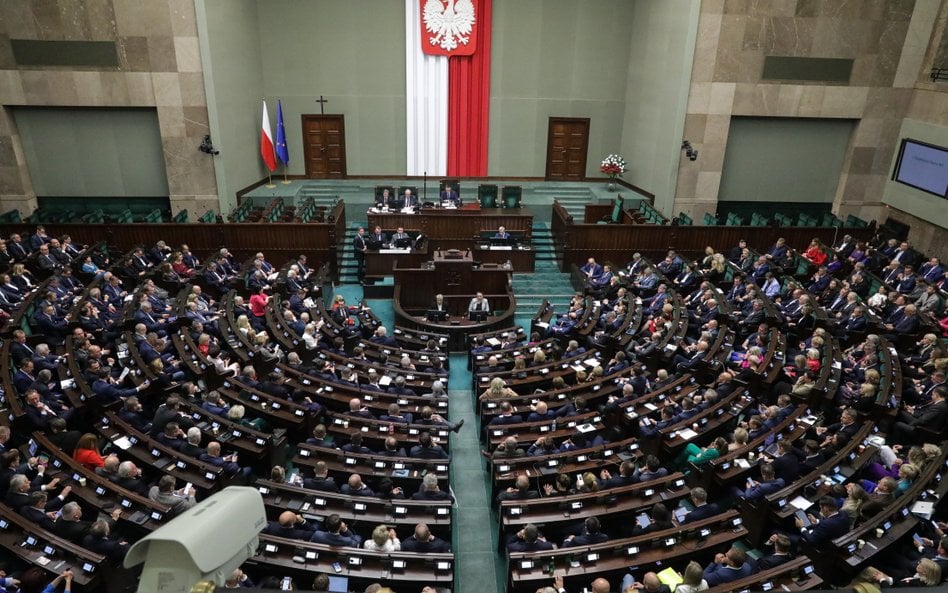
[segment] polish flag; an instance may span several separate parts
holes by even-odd
[[[269,171],[272,172],[276,170],[277,166],[272,135],[266,102],[264,99],[262,114],[262,131],[260,145],[261,156]]]
[[[429,175],[440,176],[478,177],[487,175],[490,93],[490,73],[492,0],[406,0],[406,129],[407,174],[413,176]]]

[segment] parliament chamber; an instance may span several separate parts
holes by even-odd
[[[948,585],[948,125],[948,0],[585,0],[525,2],[482,0],[16,0],[0,7],[0,457],[0,593],[262,590],[356,593],[648,593],[945,590]]]
[[[570,589],[600,578],[623,584],[702,578],[712,591],[826,588],[861,579],[909,578],[921,559],[942,560],[948,407],[945,400],[945,271],[876,228],[670,226],[645,223],[597,224],[605,207],[588,206],[580,223],[553,200],[550,227],[570,302],[543,301],[526,324],[518,323],[515,268],[478,260],[477,245],[502,226],[530,237],[532,214],[472,210],[460,217],[444,211],[370,215],[368,228],[394,229],[366,252],[366,275],[392,276],[391,296],[348,303],[337,279],[346,263],[331,246],[354,234],[343,202],[336,203],[331,223],[2,226],[7,264],[0,376],[5,394],[10,490],[2,511],[4,549],[23,567],[73,567],[75,588],[109,591],[127,544],[230,485],[251,485],[261,493],[268,517],[257,552],[242,569],[258,583],[289,575],[302,588],[321,574],[338,578],[330,585],[358,591],[373,581],[405,587],[458,588],[451,544],[467,537],[490,537],[504,559],[507,590],[533,591],[561,578]],[[457,470],[451,444],[462,430],[477,433],[497,527],[459,533],[453,478]],[[30,519],[33,497],[20,495],[18,473],[53,493],[99,520],[75,530]],[[467,425],[457,416],[458,398],[470,398],[474,413]],[[410,229],[411,247],[394,247],[392,231]],[[391,311],[376,310],[389,297]]]

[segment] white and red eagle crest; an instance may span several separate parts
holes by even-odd
[[[477,32],[474,5],[472,0],[426,0],[421,16],[423,33],[421,38],[422,48],[426,54],[451,56],[456,55],[471,55],[475,52]]]

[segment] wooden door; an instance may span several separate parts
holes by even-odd
[[[305,168],[306,177],[319,179],[342,178],[346,177],[346,161],[344,119],[344,115],[309,115],[303,114],[302,119]]]
[[[552,180],[563,180],[582,181],[585,177],[590,122],[589,118],[556,118],[550,117],[549,121],[548,144],[546,166],[546,178]]]

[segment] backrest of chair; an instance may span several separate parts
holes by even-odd
[[[498,186],[494,184],[480,184],[478,187],[478,197],[481,208],[495,208],[498,194]]]
[[[446,187],[450,186],[460,196],[460,180],[452,178],[453,179],[444,179],[440,180],[439,185],[439,192],[444,191]]]
[[[521,204],[522,190],[522,186],[504,186],[502,192],[503,197],[502,204],[502,208],[519,208]]]

